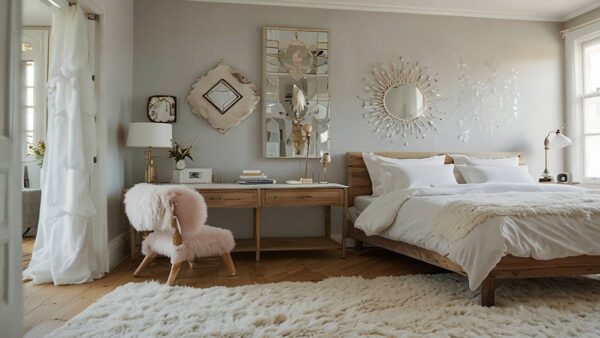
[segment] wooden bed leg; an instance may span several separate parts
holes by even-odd
[[[488,277],[482,282],[481,287],[481,305],[487,307],[495,306],[495,279],[492,277]]]
[[[356,240],[355,244],[355,248],[357,252],[358,252],[362,251],[363,247],[363,243],[362,241]]]

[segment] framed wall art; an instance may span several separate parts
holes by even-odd
[[[149,96],[147,107],[147,115],[150,121],[154,122],[167,123],[172,123],[176,122],[176,96],[161,95]]]
[[[196,115],[204,118],[215,128],[221,133],[225,133],[229,129],[238,125],[253,112],[260,99],[258,92],[258,88],[245,77],[246,76],[223,62],[200,78],[193,84],[192,89],[186,99],[192,108],[192,112]]]

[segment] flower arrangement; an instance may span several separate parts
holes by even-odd
[[[39,167],[42,167],[45,154],[46,146],[44,141],[38,141],[29,145],[28,153],[35,158],[36,161]]]
[[[178,162],[184,160],[188,158],[193,161],[193,159],[191,155],[191,150],[195,147],[191,144],[187,145],[181,144],[173,140],[172,141],[172,147],[170,151],[169,149],[169,158],[174,158],[176,162]]]

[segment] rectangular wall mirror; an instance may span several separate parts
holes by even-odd
[[[319,158],[325,153],[330,152],[330,106],[329,83],[329,30],[270,27],[263,27],[263,145],[264,153],[267,158],[306,158],[307,154],[311,158]]]

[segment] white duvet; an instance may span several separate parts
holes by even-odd
[[[576,192],[584,194],[590,190],[573,186],[546,184],[463,184],[459,185],[407,189],[390,193],[375,199],[356,219],[355,226],[369,235],[377,235],[419,246],[443,255],[462,267],[468,276],[470,289],[476,289],[502,257],[509,254],[520,257],[530,257],[541,260],[586,254],[591,255],[600,255],[600,216],[596,215],[586,220],[578,217],[543,214],[525,217],[505,216],[492,217],[478,226],[461,240],[451,243],[437,236],[432,236],[432,226],[437,213],[450,201],[458,199],[465,195],[516,192]]]

